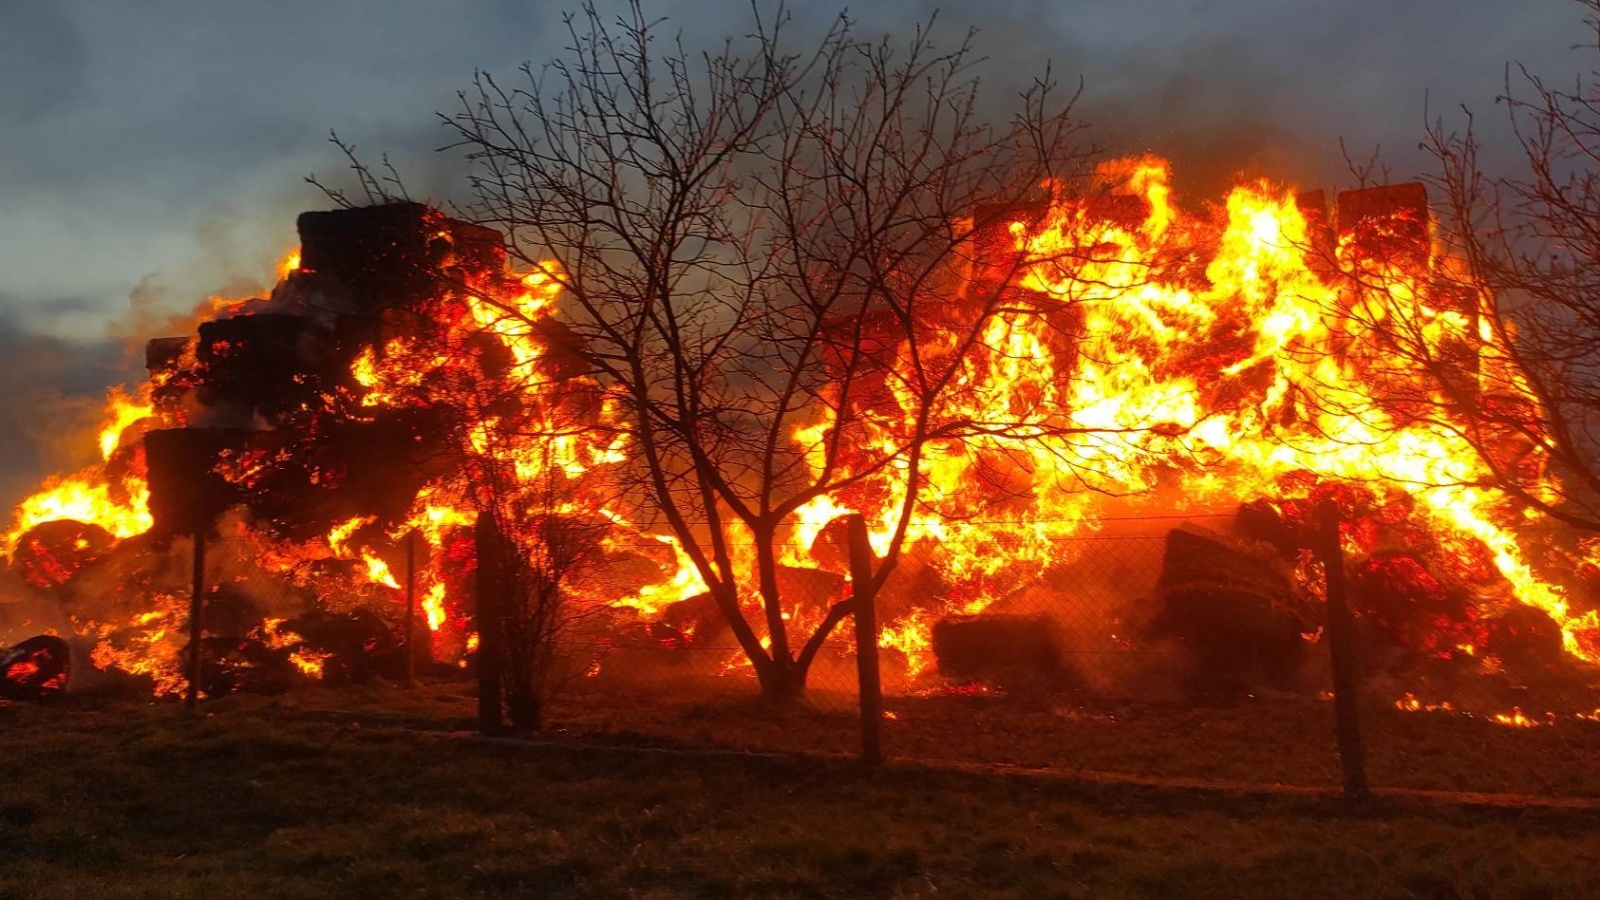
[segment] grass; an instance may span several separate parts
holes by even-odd
[[[203,716],[185,720],[171,705],[117,704],[0,708],[0,897],[817,897],[1280,897],[1553,898],[1600,894],[1600,820],[1594,812],[1393,801],[1354,807],[1326,797],[1167,789],[902,765],[871,771],[844,760],[608,750],[558,739],[537,745],[477,740],[451,731],[373,725],[402,704],[393,691],[309,694],[280,702],[238,697],[212,704]],[[708,703],[681,743],[711,742],[738,717],[753,735],[816,736],[849,719],[845,711],[770,711]],[[467,705],[458,687],[406,694],[405,715],[447,729]],[[313,712],[318,704],[371,712]]]
[[[885,748],[891,757],[1113,773],[1139,777],[1327,787],[1341,783],[1331,702],[1295,697],[1265,698],[1218,706],[1170,705],[1079,706],[1052,697],[914,696],[886,698]],[[1361,713],[1368,772],[1373,785],[1416,790],[1522,794],[1545,797],[1600,798],[1600,723],[1568,718],[1537,728],[1511,728],[1477,717],[1397,710],[1391,701],[1375,695],[1366,699]],[[622,732],[646,743],[851,755],[858,749],[859,725],[853,697],[820,695],[812,707],[779,712],[760,709],[738,683],[718,694],[701,683],[692,689],[659,691],[592,691],[568,696],[554,718],[571,733],[601,738]]]

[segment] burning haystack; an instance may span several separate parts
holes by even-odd
[[[1471,279],[1432,247],[1425,193],[1405,185],[1324,197],[1247,183],[1214,208],[1191,214],[1175,205],[1163,160],[1109,162],[1089,195],[1056,191],[1007,214],[963,272],[949,272],[947,315],[958,317],[966,295],[1005,271],[1008,303],[985,324],[937,418],[1011,425],[930,440],[917,458],[927,484],[904,528],[909,554],[879,598],[883,649],[907,684],[944,676],[1116,689],[1103,661],[1118,650],[1184,656],[1186,677],[1209,685],[1307,687],[1305,660],[1322,627],[1314,559],[1307,552],[1312,507],[1337,503],[1370,667],[1426,681],[1441,667],[1469,676],[1528,680],[1534,671],[1584,679],[1600,662],[1600,616],[1578,571],[1589,551],[1492,487],[1494,478],[1549,479],[1537,451],[1538,405],[1522,386],[1504,335],[1480,322]],[[418,659],[447,668],[462,664],[474,646],[472,521],[485,509],[537,538],[516,545],[526,557],[556,521],[593,523],[605,536],[570,588],[593,617],[578,633],[592,674],[630,650],[659,655],[722,647],[712,671],[741,670],[703,576],[674,540],[628,524],[653,518],[626,490],[638,440],[559,309],[564,272],[554,264],[511,276],[498,234],[412,203],[302,215],[300,247],[271,296],[227,306],[189,335],[149,343],[150,380],[137,395],[114,394],[98,468],[50,483],[21,505],[7,544],[19,603],[6,604],[9,632],[54,630],[97,670],[136,674],[161,692],[175,690],[183,624],[183,535],[219,522],[228,549],[211,562],[214,622],[205,638],[212,691],[312,677],[389,675]],[[896,469],[863,467],[845,488],[806,504],[783,523],[785,620],[815,624],[849,593],[841,517],[859,511],[880,546],[900,527]],[[903,446],[919,410],[897,386],[917,361],[891,339],[868,336],[877,375],[849,398],[853,447]],[[1092,538],[1156,515],[1149,547],[1112,565]],[[792,435],[805,448],[826,441],[838,423],[824,418]],[[1471,419],[1472,408],[1514,412],[1523,433]]]

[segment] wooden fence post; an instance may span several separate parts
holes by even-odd
[[[415,644],[417,608],[415,586],[416,546],[416,533],[414,529],[407,532],[405,551],[406,579],[405,583],[406,613],[404,638],[406,658],[404,677],[404,686],[409,689],[414,686],[416,660],[416,648]]]
[[[1358,707],[1359,677],[1355,655],[1355,624],[1347,601],[1343,555],[1339,532],[1339,514],[1337,506],[1330,500],[1322,502],[1317,508],[1318,532],[1318,552],[1324,564],[1327,608],[1327,633],[1333,670],[1333,684],[1336,713],[1338,747],[1343,771],[1344,792],[1347,797],[1357,799],[1369,796],[1369,787],[1364,766],[1363,750],[1360,737]]]
[[[500,570],[501,538],[492,514],[479,513],[475,529],[475,546],[477,558],[476,589],[476,623],[479,641],[476,653],[479,683],[478,700],[479,731],[487,736],[503,732],[503,710],[500,660],[501,604],[502,574]]]
[[[199,685],[203,675],[203,655],[201,651],[204,599],[207,587],[205,573],[206,537],[204,529],[197,529],[193,535],[191,603],[190,616],[190,638],[187,665],[188,675],[185,702],[185,712],[192,712],[197,708]]]
[[[883,763],[881,734],[883,715],[883,707],[878,652],[878,628],[875,606],[875,593],[871,588],[874,558],[863,516],[853,513],[848,520],[848,542],[853,595],[856,650],[862,732],[862,761],[873,766]]]

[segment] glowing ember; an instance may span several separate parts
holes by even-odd
[[[117,669],[130,674],[150,678],[157,695],[175,695],[181,692],[185,683],[182,665],[182,651],[187,642],[185,630],[189,603],[188,598],[159,591],[148,599],[154,609],[134,615],[129,621],[113,623],[81,623],[76,630],[95,639],[90,656],[92,664],[101,669]]]
[[[1553,724],[1554,714],[1546,713],[1544,720],[1528,717],[1519,707],[1514,707],[1510,713],[1504,713],[1494,714],[1490,720],[1498,724],[1512,727],[1525,728],[1540,727],[1549,724]]]
[[[1454,712],[1454,707],[1447,701],[1434,703],[1420,700],[1414,694],[1407,692],[1394,704],[1396,709],[1409,712]]]

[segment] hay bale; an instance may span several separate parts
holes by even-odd
[[[1311,546],[1312,536],[1302,527],[1296,527],[1304,523],[1290,523],[1270,500],[1255,500],[1240,504],[1235,514],[1234,530],[1238,535],[1252,540],[1270,543],[1286,559],[1293,558],[1301,548]]]
[[[154,522],[152,533],[165,537],[211,531],[218,516],[240,500],[240,489],[214,471],[224,452],[239,452],[249,448],[252,432],[242,429],[177,428],[152,430],[145,434],[144,442],[149,473],[149,510]]]
[[[1008,688],[1052,686],[1059,682],[1064,671],[1058,634],[1051,619],[1044,615],[977,614],[949,616],[934,624],[931,637],[939,673],[946,678],[967,681],[981,681]]]
[[[107,530],[95,524],[63,519],[43,523],[31,529],[20,538],[10,560],[10,566],[14,573],[31,586],[43,589],[59,588],[70,582],[82,568],[108,552],[116,543],[116,538]]]
[[[709,591],[666,605],[658,619],[649,626],[649,637],[666,649],[685,649],[730,639],[726,619]]]
[[[342,294],[354,312],[371,313],[393,308],[417,308],[435,295],[451,270],[500,271],[504,264],[504,237],[494,230],[450,219],[423,204],[406,202],[301,214],[297,221],[302,251],[301,268],[318,276],[320,288]]]
[[[302,649],[328,655],[323,661],[322,680],[331,685],[364,682],[376,676],[399,681],[405,670],[405,658],[401,643],[391,627],[375,614],[367,610],[339,613],[314,610],[283,622],[279,629],[300,635]]]
[[[1437,657],[1460,645],[1481,643],[1482,633],[1472,597],[1467,587],[1440,578],[1427,563],[1410,552],[1380,552],[1349,566],[1349,595],[1369,661],[1397,652],[1403,657]]]
[[[846,579],[841,575],[817,569],[793,567],[780,564],[777,568],[775,581],[784,609],[802,608],[818,612],[824,612],[848,593]]]
[[[50,635],[40,635],[26,640],[12,647],[0,652],[0,698],[9,700],[40,701],[63,695],[66,691],[70,674],[70,648],[63,639]]]
[[[306,316],[263,313],[210,321],[199,324],[196,357],[201,375],[195,398],[205,407],[231,411],[235,422],[253,415],[278,425],[287,415],[318,405],[322,392],[341,376],[340,361],[332,355],[332,335],[321,322]]]
[[[1235,693],[1257,684],[1287,687],[1298,678],[1308,647],[1301,633],[1310,630],[1303,614],[1305,603],[1283,561],[1272,550],[1261,550],[1186,526],[1169,532],[1154,601],[1156,612],[1146,629],[1151,637],[1174,639],[1193,655],[1195,689],[1203,693]]]
[[[1567,663],[1561,628],[1545,611],[1526,606],[1517,606],[1488,623],[1489,635],[1486,648],[1489,653],[1502,659],[1509,669],[1520,672],[1533,668],[1558,668]]]
[[[1362,253],[1376,260],[1408,262],[1426,261],[1430,245],[1431,214],[1425,186],[1419,181],[1339,192],[1336,199],[1336,226],[1340,235],[1351,240]]]

